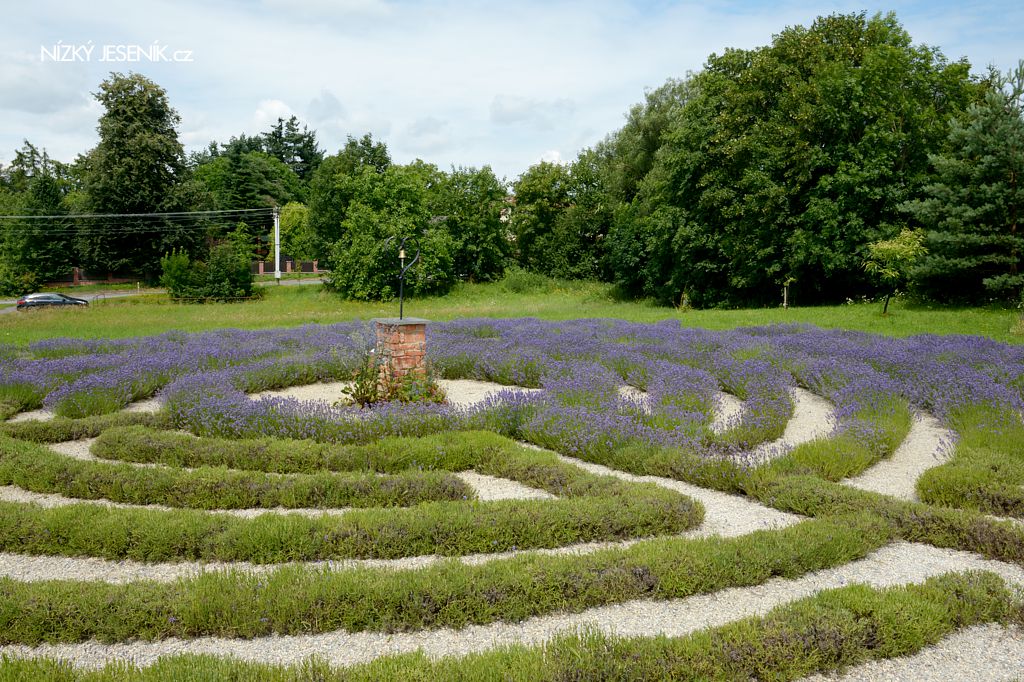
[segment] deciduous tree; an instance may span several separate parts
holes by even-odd
[[[170,104],[163,88],[141,75],[113,73],[94,95],[104,109],[98,125],[99,144],[81,160],[84,171],[84,188],[90,212],[100,214],[135,214],[186,210],[176,187],[186,178],[184,153],[176,129],[181,119]],[[181,221],[109,219],[105,221],[90,221],[80,237],[77,247],[88,265],[112,270],[129,269],[157,276],[161,255],[176,247],[192,248],[205,235],[197,234],[194,225]]]

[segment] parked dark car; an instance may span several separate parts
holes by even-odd
[[[48,306],[87,306],[89,301],[82,299],[73,297],[58,293],[33,293],[17,299],[16,306],[17,310]]]

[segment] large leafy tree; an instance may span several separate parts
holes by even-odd
[[[430,197],[431,220],[442,225],[452,237],[454,249],[454,273],[459,280],[488,281],[501,277],[510,252],[510,243],[502,213],[506,206],[507,191],[503,182],[496,177],[489,166],[480,169],[468,168],[457,168],[441,180],[436,192]]]
[[[528,168],[513,184],[514,205],[509,217],[509,226],[514,242],[515,259],[520,266],[533,271],[554,274],[565,269],[564,256],[555,236],[555,224],[570,202],[570,171],[568,166],[549,162],[541,162]]]
[[[317,259],[315,235],[309,229],[309,210],[304,204],[297,202],[290,202],[281,209],[280,220],[282,251],[299,262]]]
[[[334,244],[345,234],[343,225],[348,213],[348,208],[357,192],[361,190],[364,180],[359,178],[365,170],[379,175],[384,173],[392,164],[386,145],[382,142],[375,142],[369,133],[358,139],[349,136],[345,145],[337,154],[325,158],[314,173],[310,183],[308,203],[310,230],[316,235],[318,256],[327,262]]]
[[[351,197],[341,229],[342,236],[332,245],[332,272],[327,285],[350,298],[364,300],[386,300],[398,295],[398,246],[402,238],[408,238],[406,249],[409,263],[419,248],[421,260],[406,274],[405,291],[409,294],[446,293],[455,282],[453,262],[454,244],[442,221],[435,220],[431,210],[430,194],[443,179],[443,173],[430,164],[415,162],[404,166],[390,166],[379,173],[373,165],[363,165],[349,180]]]
[[[571,164],[565,165],[542,162],[531,167],[513,184],[514,204],[509,221],[517,261],[523,268],[557,277],[580,279],[596,279],[604,274],[605,240],[611,221],[616,192],[608,187],[615,184],[617,169],[612,166],[606,153],[600,150],[586,150]]]
[[[228,210],[279,206],[302,198],[303,192],[298,176],[282,161],[263,152],[257,151],[238,153],[233,151],[218,156],[196,167],[194,173],[196,179],[211,193],[218,208]]]
[[[659,134],[661,145],[633,200],[617,209],[608,259],[618,281],[631,291],[670,302],[684,297],[703,306],[774,303],[783,282],[795,282],[794,291],[805,302],[832,300],[871,290],[872,284],[862,267],[867,243],[895,235],[906,221],[898,206],[918,193],[928,178],[928,154],[943,145],[949,115],[963,110],[978,92],[965,61],[949,63],[936,49],[914,45],[894,17],[858,14],[821,17],[810,27],[790,27],[775,37],[771,45],[754,50],[730,50],[710,57],[705,70],[679,85],[670,125]]]
[[[170,105],[165,90],[141,75],[115,73],[102,83],[95,97],[104,108],[98,127],[100,142],[80,162],[84,169],[84,189],[90,211],[97,214],[143,214],[187,210],[185,198],[191,189],[184,182],[187,176],[184,154],[176,129],[181,118]],[[129,269],[157,276],[161,255],[176,247],[193,248],[203,236],[191,222],[148,218],[102,218],[81,223],[78,247],[86,265],[113,270]]]
[[[977,302],[985,298],[1018,298],[1024,283],[1024,227],[1020,224],[1024,216],[1024,61],[1011,74],[992,73],[989,87],[982,101],[969,106],[965,115],[952,121],[948,139],[948,152],[930,157],[935,169],[935,181],[925,187],[925,198],[907,203],[905,208],[927,228],[926,244],[929,251],[914,273],[919,288],[925,293],[940,299]]]

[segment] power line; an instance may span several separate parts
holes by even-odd
[[[142,217],[163,218],[175,216],[180,216],[184,219],[206,215],[243,214],[262,212],[272,216],[274,207],[265,207],[267,208],[238,209],[203,211],[192,211],[153,213],[97,214],[72,214],[43,216],[35,215],[0,215],[0,219],[63,219],[72,218],[76,219],[89,218],[138,218]]]
[[[156,233],[163,232],[167,233],[203,231],[216,227],[227,227],[234,228],[238,224],[234,222],[212,221],[194,224],[176,224],[166,225],[154,224],[148,225],[96,224],[88,226],[62,225],[30,225],[10,226],[6,228],[12,233],[22,234],[71,235],[89,235],[94,234],[117,235]]]
[[[123,214],[74,214],[43,216],[36,215],[24,216],[0,215],[0,220],[7,219],[7,224],[1,223],[9,233],[26,235],[39,234],[56,237],[67,236],[122,236],[131,234],[200,232],[223,227],[233,227],[239,222],[256,220],[269,223],[273,216],[274,208],[232,209],[205,211]]]

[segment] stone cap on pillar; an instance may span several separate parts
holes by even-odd
[[[424,325],[430,321],[422,318],[395,318],[374,318],[371,321],[377,324],[391,326],[418,325]]]

